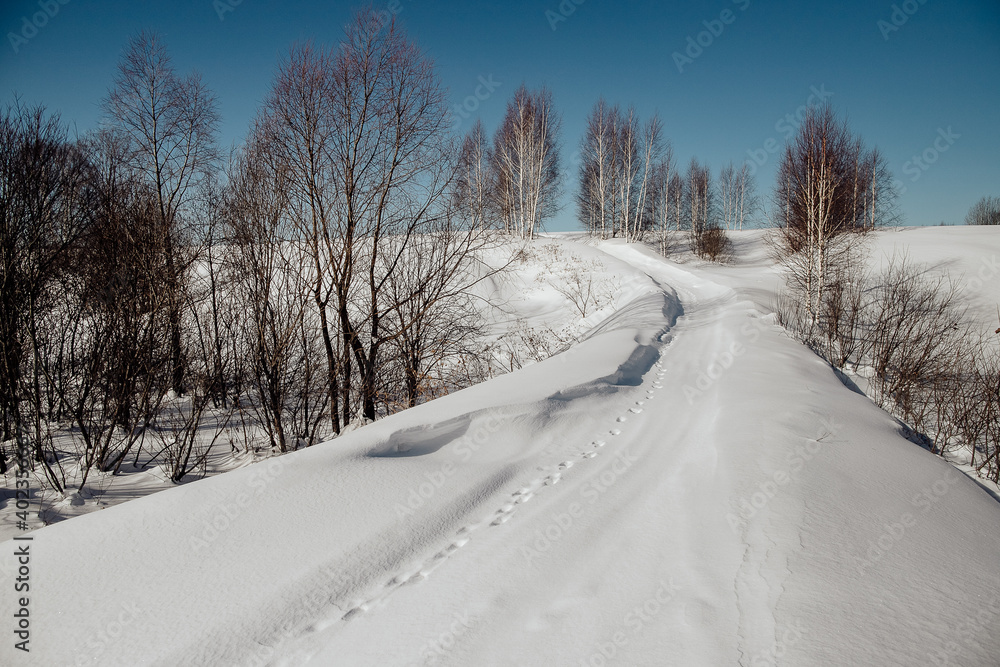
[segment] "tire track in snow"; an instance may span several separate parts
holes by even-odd
[[[771,647],[778,631],[774,613],[781,591],[781,581],[771,560],[775,543],[767,531],[768,521],[759,520],[744,529],[741,541],[743,548],[742,558],[732,577],[732,593],[738,614],[736,633],[741,665],[748,665],[761,646]],[[728,323],[752,308],[753,304],[740,301],[731,289],[699,278],[686,280],[687,285],[671,279],[671,275],[690,274],[627,247],[617,246],[612,254],[646,272],[656,284],[669,284],[680,295],[685,315],[678,323],[677,331],[698,330],[701,364],[712,358],[713,351],[720,352],[728,348],[725,337],[735,338],[736,327]],[[705,424],[692,424],[706,447],[715,448],[711,425],[724,412],[717,391],[706,391],[697,409],[689,413],[688,420],[701,418]],[[678,375],[694,378],[701,369],[695,364],[689,364],[686,371]],[[662,375],[658,375],[656,388],[662,388]],[[705,584],[711,586],[711,578],[705,578]]]

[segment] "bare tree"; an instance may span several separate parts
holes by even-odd
[[[735,214],[734,218],[738,229],[742,230],[745,224],[749,223],[760,210],[760,200],[757,194],[755,178],[748,164],[744,162],[735,173]]]
[[[809,313],[811,326],[815,326],[830,280],[830,268],[838,257],[849,257],[845,250],[850,244],[849,233],[864,231],[891,218],[894,210],[892,190],[889,186],[889,173],[878,151],[866,151],[862,142],[852,136],[846,124],[837,119],[831,107],[827,105],[809,111],[797,134],[787,146],[781,162],[774,194],[774,203],[780,229],[781,252],[793,268],[795,282]]]
[[[505,117],[495,136],[491,158],[496,179],[496,194],[500,212],[507,231],[529,239],[540,229],[544,221],[558,209],[558,196],[560,184],[559,151],[558,139],[561,121],[553,106],[551,92],[544,87],[537,91],[530,91],[522,84],[508,104]]]
[[[692,158],[688,168],[686,180],[686,210],[688,217],[689,226],[695,238],[715,223],[715,210],[711,175],[708,167],[700,164],[696,158]]]
[[[673,211],[672,215],[675,225],[675,231],[679,232],[684,221],[685,203],[685,183],[683,178],[679,171],[675,171],[669,182],[668,191],[668,198],[670,202],[670,207]]]
[[[345,351],[357,366],[360,409],[364,419],[375,419],[378,374],[385,346],[401,334],[390,316],[401,304],[400,297],[387,298],[386,286],[398,272],[405,271],[409,245],[418,235],[435,230],[449,214],[449,194],[454,173],[454,151],[445,134],[447,114],[445,95],[430,60],[411,42],[394,20],[386,26],[375,12],[360,12],[348,27],[345,40],[333,63],[332,112],[338,129],[331,151],[339,171],[336,236],[327,236],[332,251],[338,252],[337,287],[339,320]],[[402,300],[417,298],[420,285]],[[539,128],[543,139],[550,128]]]
[[[292,221],[308,252],[310,295],[319,318],[319,326],[327,361],[326,378],[330,403],[329,414],[333,431],[339,433],[342,425],[350,422],[350,399],[352,364],[350,354],[340,342],[339,326],[336,321],[351,280],[350,229],[346,233],[339,226],[337,210],[343,203],[342,180],[352,165],[340,164],[334,139],[338,121],[333,107],[335,54],[310,44],[294,46],[287,59],[280,66],[258,125],[259,144],[255,149],[285,190]]]
[[[613,161],[614,129],[616,110],[608,108],[602,97],[598,101],[588,117],[585,135],[581,145],[580,186],[577,197],[577,203],[580,219],[587,227],[591,234],[607,238],[613,227],[609,208],[611,195],[610,181]]]
[[[736,172],[732,162],[728,162],[720,171],[717,183],[718,187],[718,197],[720,205],[720,217],[722,222],[727,230],[735,229],[736,223],[736,210],[737,206],[736,185]]]
[[[615,172],[613,197],[617,200],[614,207],[618,215],[614,222],[617,232],[628,241],[634,234],[632,227],[637,226],[638,209],[633,205],[635,197],[641,162],[639,145],[640,141],[637,112],[631,106],[627,113],[619,116],[619,122],[615,130],[615,152],[614,156]]]
[[[313,255],[309,244],[295,240],[294,210],[289,209],[292,189],[288,186],[289,176],[267,158],[272,148],[265,133],[254,133],[244,150],[236,156],[230,171],[226,217],[234,247],[230,267],[233,296],[245,311],[242,345],[249,362],[252,405],[273,449],[282,452],[315,443],[320,420],[328,419],[330,388],[325,377],[324,353],[315,349],[318,314],[310,297],[315,284],[309,272]]]
[[[397,306],[391,311],[392,329],[399,333],[391,340],[403,378],[401,384],[389,373],[389,387],[402,385],[405,390],[402,405],[411,408],[423,397],[434,397],[448,391],[459,383],[449,378],[459,366],[466,365],[476,354],[475,346],[483,334],[482,317],[476,308],[470,287],[487,275],[492,275],[496,270],[483,265],[478,257],[488,242],[488,237],[474,227],[451,227],[445,224],[438,230],[428,230],[412,240],[400,261],[405,270],[394,272],[387,284],[386,298]]]
[[[634,206],[633,224],[630,235],[626,237],[633,241],[641,240],[644,231],[652,228],[653,222],[649,214],[650,191],[657,167],[664,164],[664,143],[662,135],[662,124],[658,116],[654,115],[646,123],[643,128],[640,147],[641,153],[637,179],[637,190]]]
[[[731,244],[725,232],[718,224],[718,213],[715,193],[709,168],[700,164],[694,157],[689,164],[686,180],[687,213],[689,217],[691,247],[700,257],[714,261],[724,261],[729,257]]]
[[[659,162],[654,166],[650,182],[648,211],[647,216],[650,225],[655,230],[661,254],[666,255],[670,252],[674,235],[679,226],[679,221],[674,217],[680,214],[675,204],[676,197],[675,188],[683,188],[674,168],[672,150],[668,144]]]
[[[155,197],[157,217],[155,221],[165,258],[164,289],[169,306],[172,390],[183,394],[185,367],[181,328],[183,280],[190,260],[184,253],[184,213],[193,187],[215,166],[217,159],[215,141],[219,120],[216,101],[196,73],[183,78],[175,73],[163,41],[155,33],[141,32],[129,40],[112,87],[104,103],[105,112],[111,124],[127,137],[130,143],[127,158],[132,166],[145,176]]]
[[[755,215],[759,206],[759,201],[757,197],[754,178],[747,164],[743,163],[737,168],[731,161],[721,169],[717,183],[720,219],[726,230],[742,230],[744,225]]]
[[[469,133],[464,139],[459,154],[455,185],[455,206],[470,226],[485,230],[494,226],[496,222],[496,209],[493,199],[492,187],[494,179],[489,158],[489,149],[485,130],[481,120],[477,120]]]
[[[494,208],[489,196],[496,192],[489,178],[493,161],[486,161],[482,128],[474,129],[459,156],[448,136],[446,99],[430,60],[409,40],[395,22],[387,22],[375,11],[362,11],[346,27],[344,40],[336,51],[308,45],[295,47],[280,69],[258,124],[260,158],[277,180],[287,201],[281,216],[289,218],[305,255],[309,269],[303,273],[328,359],[327,378],[334,431],[357,415],[367,420],[376,418],[388,367],[399,360],[389,352],[402,338],[426,339],[418,323],[455,290],[454,276],[472,239],[487,237]],[[419,248],[432,253],[423,263],[414,258]],[[449,275],[449,280],[437,283],[439,275]]]

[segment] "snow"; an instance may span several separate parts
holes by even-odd
[[[575,345],[548,359],[365,426],[328,443],[57,523],[31,533],[31,662],[6,639],[0,646],[2,664],[544,665],[996,665],[1000,638],[1000,504],[975,481],[902,437],[900,423],[842,384],[828,365],[785,334],[766,311],[779,279],[766,260],[759,231],[737,235],[738,261],[727,267],[665,261],[649,249],[612,240],[593,247],[568,238],[544,240],[587,261],[597,259],[625,285],[605,308],[584,323],[555,291],[526,273],[509,294],[523,293],[533,324],[574,328]],[[880,249],[906,238],[913,258],[946,262],[970,275],[1000,246],[996,232],[931,229],[878,235]],[[0,546],[4,580],[13,579],[15,542]],[[982,313],[999,298],[996,279],[978,291]],[[15,601],[7,594],[0,615],[11,620]]]

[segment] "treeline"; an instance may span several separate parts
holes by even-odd
[[[142,32],[126,45],[98,130],[72,140],[58,117],[16,102],[0,113],[0,471],[6,471],[10,455],[27,452],[53,489],[83,488],[91,469],[112,473],[141,462],[163,464],[174,482],[202,466],[219,438],[284,453],[487,377],[493,365],[482,350],[483,324],[475,284],[496,272],[494,247],[503,236],[531,239],[557,210],[562,181],[559,117],[548,89],[518,88],[491,137],[479,121],[462,140],[451,136],[446,96],[431,62],[392,21],[366,10],[355,15],[338,46],[296,45],[282,61],[245,141],[224,156],[218,147],[218,103],[197,75],[177,74],[160,38]],[[811,110],[782,156],[770,214],[778,230],[776,252],[788,269],[795,310],[785,317],[836,364],[874,362],[882,382],[898,376],[911,360],[881,361],[850,319],[877,321],[854,279],[860,265],[854,248],[867,231],[896,220],[895,196],[885,158],[853,135],[828,106]],[[748,165],[723,167],[716,178],[696,159],[679,169],[661,123],[599,100],[589,115],[580,151],[576,204],[580,221],[594,236],[656,242],[664,254],[685,241],[700,256],[720,260],[730,251],[726,232],[757,221],[763,209]],[[881,403],[910,406],[912,389],[877,385]],[[990,387],[992,362],[979,355],[965,365],[986,370],[976,386]],[[983,426],[985,460],[995,468],[995,430]],[[923,418],[900,407],[918,425]]]
[[[664,254],[668,253],[682,231],[689,233],[692,249],[704,258],[717,259],[726,252],[728,243],[723,230],[741,229],[756,219],[761,207],[749,165],[734,166],[731,162],[722,168],[716,181],[708,168],[693,157],[685,170],[676,165],[670,143],[664,136],[662,123],[656,115],[642,123],[634,107],[624,111],[617,105],[610,106],[601,98],[590,113],[580,151],[579,188],[576,200],[579,218],[591,234],[605,238],[621,237],[633,242],[653,237]]]
[[[396,25],[369,11],[357,13],[338,47],[296,45],[281,63],[245,143],[223,156],[217,144],[219,117],[216,100],[197,75],[177,74],[160,37],[143,32],[129,41],[104,107],[101,129],[73,140],[57,116],[15,102],[0,114],[0,269],[0,430],[0,467],[6,472],[11,455],[27,452],[50,486],[59,492],[84,487],[91,469],[112,473],[141,462],[163,465],[174,482],[200,467],[220,436],[281,452],[305,446],[364,422],[483,379],[485,361],[477,348],[483,325],[472,288],[495,271],[489,252],[502,230],[529,239],[553,211],[558,187],[558,121],[548,91],[518,90],[490,150],[491,182],[469,185],[469,154],[449,135],[446,96],[430,61]],[[476,203],[477,190],[490,190],[489,208]]]

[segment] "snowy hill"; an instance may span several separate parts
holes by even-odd
[[[900,423],[843,385],[827,364],[785,334],[765,310],[779,283],[756,231],[736,236],[738,260],[728,267],[666,261],[644,247],[611,241],[594,248],[564,238],[557,243],[585,258],[598,258],[622,281],[613,301],[575,325],[576,344],[548,359],[376,422],[334,441],[64,521],[2,545],[0,565],[13,579],[16,549],[30,544],[30,655],[17,653],[9,636],[0,647],[2,664],[201,665],[842,665],[997,664],[1000,645],[1000,504],[981,484],[902,437]],[[913,257],[973,276],[1000,251],[1000,236],[991,230],[932,229],[878,234],[880,249],[907,238]],[[999,278],[980,279],[974,302],[985,319],[1000,297]],[[535,318],[565,317],[568,307],[548,292],[535,296]],[[6,595],[0,613],[11,620],[17,600]]]

